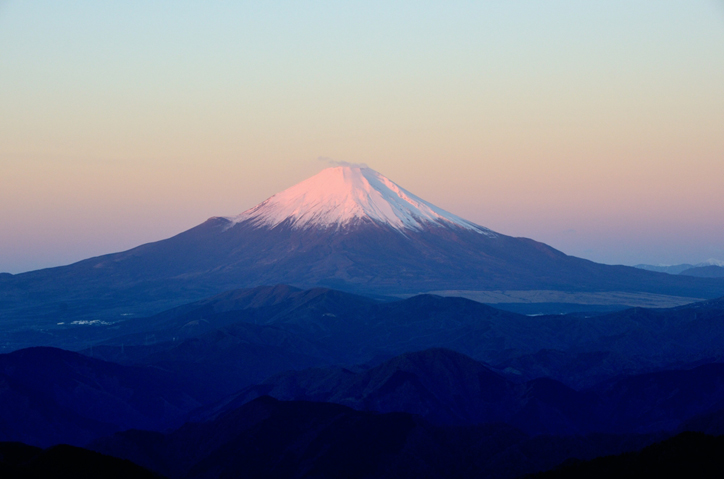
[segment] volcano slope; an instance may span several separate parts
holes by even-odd
[[[124,318],[152,314],[173,306],[235,288],[284,283],[303,287],[322,286],[366,294],[399,294],[443,290],[540,290],[647,293],[702,299],[724,296],[724,280],[657,273],[629,267],[604,265],[567,255],[547,245],[530,239],[506,236],[453,215],[412,194],[370,168],[332,167],[274,196],[235,217],[215,217],[177,236],[119,253],[92,258],[71,265],[14,275],[0,274],[0,310],[3,330],[51,325],[76,320],[118,321]]]

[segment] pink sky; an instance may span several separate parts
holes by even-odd
[[[319,157],[368,164],[411,192],[455,214],[505,234],[535,238],[574,255],[608,263],[681,263],[724,257],[724,7],[721,2],[614,1],[598,7],[571,1],[471,4],[353,2],[345,5],[209,6],[200,2],[108,4],[104,3],[0,2],[0,271],[18,272],[66,263],[168,237],[216,215],[235,215],[328,166]]]

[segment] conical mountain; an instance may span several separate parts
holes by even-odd
[[[234,288],[284,283],[302,287],[325,286],[360,293],[392,294],[445,290],[534,290],[647,292],[707,299],[724,295],[724,280],[666,275],[628,267],[603,265],[570,256],[534,240],[502,235],[445,211],[410,193],[374,170],[346,166],[329,168],[234,217],[213,217],[196,227],[168,239],[143,245],[125,252],[96,257],[66,266],[0,278],[0,313],[10,318],[47,317],[53,320],[86,315],[96,318],[124,314],[144,314]]]

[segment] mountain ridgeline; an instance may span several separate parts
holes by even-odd
[[[41,448],[64,442],[106,454],[92,457],[104,464],[108,455],[125,459],[166,477],[237,477],[243,473],[266,477],[488,477],[511,478],[552,468],[563,462],[636,451],[688,429],[716,435],[724,433],[724,331],[724,298],[660,311],[637,308],[606,314],[574,314],[531,317],[503,311],[467,299],[422,295],[398,301],[383,301],[323,288],[303,290],[285,285],[230,291],[145,318],[130,319],[118,324],[75,325],[95,332],[95,345],[82,354],[50,348],[29,348],[0,356],[0,400],[3,405],[0,441],[21,441]],[[21,463],[11,458],[10,470],[36,470],[45,453],[28,448],[29,459]],[[88,452],[50,448],[55,461],[76,461]]]
[[[715,266],[674,275],[621,266],[608,266],[572,257],[534,240],[503,235],[434,206],[368,168],[332,167],[236,216],[213,218],[172,238],[66,266],[13,275],[0,274],[0,385],[0,475],[19,478],[106,477],[230,478],[234,477],[319,478],[491,477],[509,479],[556,468],[545,477],[588,475],[600,465],[613,474],[646,470],[665,458],[672,468],[720,463],[721,439],[707,436],[724,434],[724,282]],[[459,296],[500,299],[500,303],[546,297],[549,312],[564,306],[571,313],[523,315]],[[644,304],[679,305],[665,308],[624,307]]]
[[[119,324],[86,326],[98,339],[91,353],[97,358],[128,364],[154,365],[206,383],[209,393],[228,394],[284,370],[333,365],[373,364],[407,352],[442,347],[456,351],[488,364],[514,378],[526,380],[542,377],[554,378],[573,387],[585,387],[619,374],[633,374],[712,362],[724,357],[724,330],[721,326],[724,304],[721,299],[661,310],[634,308],[608,314],[528,316],[500,310],[467,299],[422,295],[402,300],[385,302],[343,292],[320,288],[301,290],[286,286],[231,291],[147,318],[131,319]],[[79,329],[76,325],[63,331],[67,335]],[[233,378],[233,382],[216,380],[221,377]]]

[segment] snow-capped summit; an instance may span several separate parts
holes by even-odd
[[[420,230],[433,226],[459,227],[491,236],[496,235],[492,231],[450,213],[427,202],[407,191],[376,171],[365,167],[339,166],[325,169],[316,175],[269,198],[263,202],[235,217],[227,218],[234,223],[249,222],[255,225],[273,227],[287,221],[294,229],[319,228],[338,228],[361,221],[370,220],[378,224],[388,225],[398,230]]]

